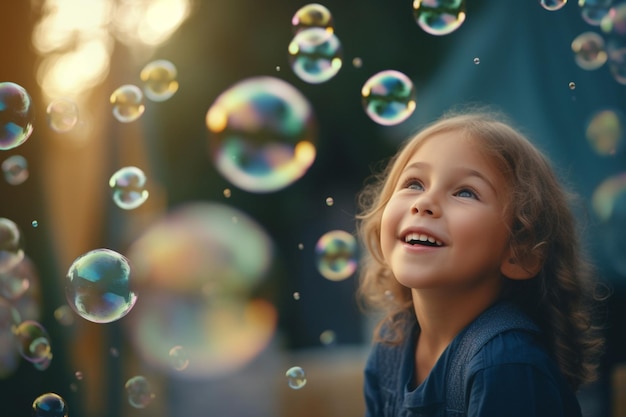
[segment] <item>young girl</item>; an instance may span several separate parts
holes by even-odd
[[[564,191],[545,157],[531,143],[500,116],[480,112],[445,116],[408,140],[383,171],[360,194],[359,233],[367,250],[361,270],[359,294],[366,303],[385,312],[374,333],[375,343],[365,368],[365,396],[368,416],[543,416],[550,417],[582,415],[575,394],[580,385],[593,379],[602,341],[591,322],[592,275],[590,266],[581,253],[574,217],[569,207],[570,196]]]

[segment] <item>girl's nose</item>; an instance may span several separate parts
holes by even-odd
[[[422,194],[416,198],[410,209],[412,214],[417,214],[421,215],[434,216],[438,217],[441,211],[439,206],[431,197],[424,194]]]

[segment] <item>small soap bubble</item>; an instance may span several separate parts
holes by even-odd
[[[363,64],[363,62],[361,58],[360,57],[356,57],[352,59],[352,64],[354,68],[361,68]]]
[[[327,206],[329,206],[329,207],[334,205],[334,199],[331,197],[327,197],[325,201]]]
[[[292,18],[292,26],[294,35],[304,29],[313,28],[323,28],[332,34],[334,25],[332,16],[330,10],[321,4],[314,3],[310,3],[298,9]]]
[[[388,126],[398,124],[406,120],[414,111],[416,107],[415,90],[412,81],[403,73],[393,70],[385,70],[374,75],[367,80],[364,84],[361,91],[362,99],[362,103],[366,113],[373,121],[379,124]]]
[[[593,210],[597,217],[602,222],[607,222],[611,220],[615,213],[616,209],[622,207],[623,211],[623,205],[617,204],[621,201],[623,202],[626,195],[626,171],[607,178],[594,190],[591,201]]]
[[[168,60],[160,59],[149,63],[140,71],[140,77],[143,83],[143,90],[146,97],[151,100],[157,102],[165,101],[172,97],[177,92],[179,85],[177,78],[177,70],[174,64]]]
[[[321,28],[314,27],[302,30],[295,35],[288,47],[290,65],[295,74],[302,80],[311,84],[317,84],[325,82],[331,79],[338,73],[342,66],[343,59],[341,42],[334,33]]]
[[[32,363],[33,367],[37,370],[42,371],[44,371],[48,369],[52,362],[53,357],[52,352],[49,352],[47,356],[46,355],[42,361]]]
[[[29,175],[28,165],[27,161],[23,156],[19,155],[12,155],[3,161],[1,168],[4,174],[5,180],[11,185],[17,185],[21,184],[28,179]]]
[[[0,150],[7,150],[15,148],[23,144],[31,136],[33,129],[34,110],[31,97],[23,87],[15,83],[9,82],[0,82]]]
[[[462,25],[466,18],[465,7],[465,0],[413,0],[413,15],[418,25],[426,32],[430,34],[439,36],[446,35],[455,31]]]
[[[228,188],[227,188],[223,190],[223,194],[225,198],[230,198],[232,194],[230,189]]]
[[[622,143],[624,134],[624,121],[621,114],[611,109],[604,109],[593,113],[587,123],[585,135],[589,143],[595,152],[600,155],[614,155]]]
[[[23,244],[20,230],[16,224],[12,220],[5,218],[0,218],[0,272],[4,272],[11,269],[21,262],[24,258]]]
[[[51,351],[50,338],[47,331],[39,322],[32,320],[25,320],[13,328],[13,332],[20,355],[25,359],[33,363],[44,361],[50,355]]]
[[[74,322],[74,314],[71,308],[67,305],[62,305],[55,309],[54,314],[55,319],[63,326],[71,326]]]
[[[480,65],[480,59],[477,57],[476,56],[473,60],[474,64],[478,65],[479,63]]]
[[[293,295],[293,299],[297,301],[300,300],[300,293],[298,292],[294,292]]]
[[[298,248],[299,250],[303,250],[304,246],[304,244],[302,243],[298,243]]]
[[[626,3],[622,2],[612,5],[606,14],[602,19],[600,23],[600,27],[605,34],[617,36],[619,38],[626,36]]]
[[[170,363],[171,363],[173,369],[177,371],[182,371],[186,369],[189,365],[190,362],[186,350],[181,346],[178,345],[171,348],[169,352]]]
[[[206,124],[210,133],[210,152],[217,169],[231,183],[247,191],[262,193],[275,191],[286,187],[302,177],[313,163],[316,153],[315,145],[317,132],[313,111],[307,99],[294,87],[282,80],[271,77],[254,77],[239,82],[221,94],[212,105],[206,114]]]
[[[580,7],[581,16],[584,21],[588,24],[592,26],[600,26],[602,21],[609,12],[611,6],[612,0],[579,0],[578,3]]]
[[[351,276],[355,271],[357,267],[356,250],[357,252],[357,242],[353,235],[343,230],[333,230],[320,237],[316,244],[315,250],[318,270],[322,276],[332,281],[341,281]]]
[[[120,169],[113,174],[109,181],[109,185],[112,191],[113,200],[118,207],[125,210],[130,210],[135,209],[143,204],[149,196],[149,192],[146,188],[147,179],[143,171],[139,168],[132,166],[128,166]]]
[[[37,228],[39,226],[39,222],[37,220],[33,220],[31,223],[31,225],[33,228]]]
[[[280,72],[281,68],[280,66],[276,66],[275,68],[276,72]]]
[[[78,385],[75,383],[70,383],[69,387],[71,392],[77,392],[78,390]]]
[[[599,68],[607,62],[608,56],[606,51],[604,38],[600,35],[594,32],[589,31],[580,34],[572,41],[571,48],[574,53],[575,63],[581,68],[585,70],[594,70]]]
[[[50,102],[46,110],[48,124],[51,129],[59,133],[64,133],[70,131],[75,127],[79,120],[78,107],[75,102],[67,98],[59,98]]]
[[[299,390],[305,386],[307,382],[306,376],[304,371],[300,366],[295,366],[290,368],[286,372],[287,381],[289,387],[295,390]]]
[[[113,114],[116,119],[121,122],[126,123],[132,122],[138,119],[145,111],[145,106],[143,100],[143,94],[140,88],[134,85],[122,85],[112,93],[110,97],[110,102],[113,107]]]
[[[335,332],[331,330],[324,330],[320,335],[320,341],[323,345],[328,346],[334,344],[336,337]]]
[[[569,84],[568,85],[570,90],[574,90],[576,88],[576,84],[573,82],[569,82]]]
[[[82,372],[80,371],[76,371],[74,375],[77,380],[82,380],[84,376]]]
[[[65,291],[68,304],[77,314],[87,320],[97,323],[107,323],[115,321],[125,316],[134,307],[137,297],[130,287],[130,266],[127,259],[117,252],[107,249],[96,249],[79,256],[71,265],[65,278]]]
[[[151,401],[155,398],[155,395],[152,391],[149,383],[144,376],[134,376],[125,382],[125,388],[127,392],[129,404],[136,408],[144,408],[149,405]]]
[[[33,417],[68,417],[68,408],[64,399],[56,393],[45,393],[34,400],[32,404],[32,413]]]
[[[555,11],[560,9],[566,5],[567,1],[568,0],[539,0],[540,5],[546,10],[551,11]]]
[[[109,350],[109,354],[114,358],[118,358],[120,354],[118,349],[114,347],[111,347]]]
[[[26,257],[23,260],[12,268],[6,271],[0,273],[0,297],[13,301],[22,297],[30,287],[31,279],[36,279],[33,265]]]

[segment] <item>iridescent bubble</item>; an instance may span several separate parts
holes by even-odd
[[[360,57],[356,57],[352,60],[352,64],[354,68],[361,68],[363,64],[363,62],[361,58]]]
[[[21,236],[21,232],[17,226],[12,220],[5,218],[0,218],[0,272],[4,272],[11,269],[21,262],[24,258],[23,244]]]
[[[331,345],[335,343],[336,337],[335,332],[331,330],[324,330],[320,335],[320,341],[323,345],[327,346]]]
[[[143,90],[147,98],[153,101],[158,102],[166,101],[176,93],[179,87],[177,79],[177,70],[174,64],[167,60],[160,59],[149,63],[141,70],[140,77],[144,85]]]
[[[303,243],[298,243],[298,248],[299,250],[303,250],[304,246]]]
[[[223,190],[223,194],[225,198],[230,198],[232,194],[231,190],[228,188],[227,188]]]
[[[311,84],[317,84],[325,82],[331,79],[338,73],[342,66],[342,48],[341,43],[335,34],[324,29],[315,27],[299,31],[293,38],[288,47],[290,65],[295,74],[302,80]]]
[[[27,91],[21,86],[15,83],[9,82],[0,82],[0,150],[7,150],[15,148],[21,145],[30,137],[33,130],[33,126],[34,112],[31,98]]]
[[[606,179],[597,187],[592,196],[592,206],[593,210],[599,219],[603,222],[609,221],[612,217],[616,202],[619,199],[626,197],[626,173],[622,173]]]
[[[68,417],[68,408],[64,399],[56,393],[46,393],[34,399],[32,406],[32,413],[33,417]]]
[[[181,346],[178,345],[171,348],[169,352],[169,357],[171,362],[172,368],[178,371],[182,371],[186,369],[189,365],[190,362],[186,350]]]
[[[140,206],[146,201],[149,196],[149,192],[146,188],[147,179],[144,173],[141,169],[133,166],[128,166],[120,169],[113,174],[109,181],[109,185],[112,191],[113,200],[118,207],[127,210],[131,210]]]
[[[605,43],[602,36],[594,32],[584,32],[576,37],[572,42],[571,48],[575,55],[575,63],[581,68],[587,70],[594,70],[601,67],[607,61],[608,57],[605,47]]]
[[[294,292],[293,295],[294,300],[298,301],[299,299],[300,301],[300,293],[298,292]]]
[[[480,65],[480,59],[477,57],[476,56],[473,60],[474,64],[478,65],[479,63]]]
[[[569,89],[571,90],[575,90],[576,86],[577,85],[573,82],[569,82],[568,85]]]
[[[129,404],[136,408],[144,408],[150,404],[155,397],[155,395],[152,390],[148,381],[144,376],[134,376],[125,382],[125,388],[127,392]]]
[[[82,372],[80,371],[76,371],[74,375],[77,380],[82,380],[84,376]]]
[[[27,160],[21,155],[12,155],[3,161],[1,168],[4,174],[5,179],[9,184],[13,185],[17,185],[21,184],[28,179],[29,175],[28,164]]]
[[[63,326],[71,326],[74,322],[74,314],[72,309],[67,305],[63,305],[54,310],[54,315],[55,319]]]
[[[608,64],[610,72],[613,77],[618,83],[622,85],[626,85],[626,45],[622,44],[622,42],[611,43],[607,48],[608,54]]]
[[[36,274],[34,266],[30,260],[26,257],[24,257],[21,262],[10,269],[0,273],[0,296],[8,300],[15,300],[21,297],[29,289],[31,280],[36,278]]]
[[[329,206],[329,207],[334,205],[334,199],[331,197],[327,197],[325,201],[327,206]]]
[[[379,124],[388,126],[398,124],[406,120],[414,111],[416,107],[415,90],[412,81],[404,74],[398,71],[392,70],[385,70],[374,75],[367,80],[364,84],[361,91],[362,99],[362,103],[366,113],[373,121]]]
[[[261,193],[279,190],[293,183],[305,174],[315,159],[316,126],[311,106],[305,97],[291,85],[279,79],[270,77],[256,77],[241,81],[221,94],[212,105],[206,114],[206,122],[210,135],[210,150],[212,158],[218,171],[233,184],[247,191]]]
[[[539,2],[541,6],[545,9],[549,11],[555,11],[560,9],[566,5],[567,1],[568,0],[540,0]]]
[[[353,235],[343,230],[333,230],[320,237],[316,244],[315,250],[317,261],[317,268],[321,275],[332,281],[341,281],[351,276],[355,271],[357,267],[356,253],[357,249],[357,243]]]
[[[34,363],[43,361],[50,355],[51,351],[50,338],[45,328],[38,322],[34,320],[24,320],[12,329],[20,355],[27,360]]]
[[[33,220],[31,223],[31,225],[33,228],[37,228],[39,226],[39,222],[37,220]]]
[[[295,366],[288,369],[285,374],[287,378],[288,386],[294,390],[298,390],[302,388],[306,385],[307,381],[305,372],[300,366]]]
[[[129,248],[128,255],[133,265],[133,278],[141,292],[141,302],[136,305],[124,324],[136,351],[145,361],[170,373],[175,372],[167,352],[174,346],[183,346],[190,363],[184,373],[176,373],[177,377],[202,377],[222,375],[238,370],[258,355],[272,339],[276,326],[277,315],[275,307],[267,301],[257,298],[272,263],[272,240],[255,220],[237,209],[221,204],[199,202],[181,206],[151,224]]]
[[[586,137],[594,151],[600,155],[614,155],[619,147],[624,135],[624,126],[623,117],[615,111],[610,109],[605,109],[596,112],[592,115],[587,124],[585,132]]]
[[[52,352],[49,352],[41,361],[32,363],[33,367],[37,370],[42,371],[44,371],[48,369],[52,362],[53,356]]]
[[[462,25],[466,18],[465,9],[465,0],[413,0],[413,11],[414,17],[418,25],[426,32],[430,34],[439,36],[448,34],[455,31]]]
[[[292,19],[292,27],[295,34],[302,30],[315,27],[324,29],[332,33],[334,29],[334,25],[332,15],[328,8],[320,4],[312,3],[304,6],[297,10]]]
[[[620,37],[626,36],[626,3],[622,2],[621,3],[613,5],[602,19],[600,25],[602,31],[608,34],[616,35]]]
[[[96,323],[107,323],[115,321],[125,316],[134,307],[137,297],[130,286],[130,266],[127,259],[117,252],[107,249],[96,249],[82,255],[75,260],[70,267],[65,279],[65,291],[68,304],[79,316]]]
[[[110,102],[113,107],[113,114],[116,119],[121,122],[126,123],[132,122],[138,119],[145,111],[145,106],[143,100],[143,94],[140,88],[135,85],[123,85],[116,89],[110,96]]]
[[[47,114],[48,123],[51,129],[57,132],[62,133],[68,132],[74,128],[78,122],[79,118],[78,111],[78,107],[74,101],[66,98],[59,98],[50,102],[46,110]]]
[[[579,0],[578,3],[580,7],[581,11],[581,16],[586,23],[593,26],[600,26],[602,20],[607,14],[612,4],[613,0]]]

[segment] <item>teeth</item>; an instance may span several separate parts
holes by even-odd
[[[405,236],[405,242],[418,241],[434,243],[438,246],[442,246],[443,244],[441,241],[437,240],[433,237],[425,234],[411,233],[410,233]]]

